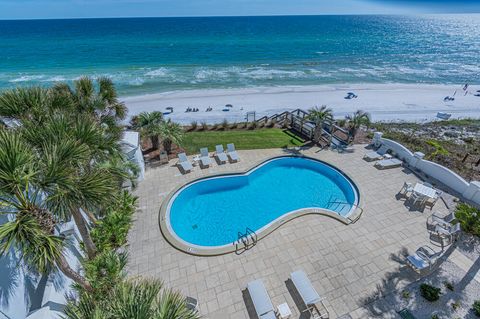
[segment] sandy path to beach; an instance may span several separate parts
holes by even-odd
[[[152,111],[156,110],[166,112],[166,107],[174,107],[174,113],[165,116],[183,124],[187,124],[193,121],[213,123],[222,121],[226,119],[230,122],[239,122],[244,121],[247,112],[256,111],[256,118],[298,108],[307,109],[316,105],[326,105],[333,109],[334,115],[340,118],[353,111],[360,109],[370,112],[374,121],[421,121],[434,119],[438,111],[452,113],[452,118],[469,117],[480,117],[480,97],[474,96],[480,89],[480,85],[469,87],[466,96],[461,85],[435,85],[385,84],[360,84],[358,85],[331,85],[270,87],[177,91],[138,96],[126,97],[122,99],[129,108],[130,116],[145,111]],[[456,90],[455,101],[443,102],[444,96],[452,96]],[[353,99],[344,99],[348,92],[353,92],[359,96]],[[199,112],[185,112],[187,107],[199,108]],[[233,108],[226,112],[222,110],[226,104],[232,104]],[[210,112],[204,112],[209,105],[214,109]]]

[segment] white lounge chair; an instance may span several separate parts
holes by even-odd
[[[211,163],[212,162],[210,157],[209,156],[208,148],[201,148],[200,151],[200,161],[202,165],[206,167],[210,165]]]
[[[179,163],[185,173],[191,171],[193,168],[192,164],[189,162],[187,157],[185,153],[178,153]]]
[[[307,276],[303,271],[299,270],[294,272],[290,275],[291,279],[304,303],[306,305],[306,309],[301,312],[309,311],[310,317],[315,319],[320,318],[328,318],[329,314],[324,304],[323,305],[323,300],[315,289]],[[323,314],[316,306],[316,304],[320,303],[324,310]]]
[[[373,165],[379,169],[383,169],[399,167],[402,165],[402,161],[398,159],[394,158],[390,159],[386,159],[377,161],[377,162]]]
[[[448,228],[452,226],[452,222],[456,219],[454,212],[442,217],[437,211],[427,218],[427,230],[431,231],[435,231],[436,226],[439,225],[443,227],[444,228]]]
[[[228,159],[227,156],[224,151],[223,146],[224,145],[216,145],[216,153],[215,155],[218,159],[220,163],[226,163]]]
[[[239,157],[235,149],[235,147],[233,143],[229,144],[227,144],[227,154],[233,162],[234,161],[239,161]]]
[[[437,260],[440,256],[442,252],[436,252],[428,246],[423,246],[418,248],[414,254],[407,257],[407,264],[411,267],[417,272],[420,273],[426,269],[430,270],[434,265]]]
[[[443,227],[442,225],[436,225],[435,227],[435,231],[440,238],[445,238],[449,239],[449,244],[453,243],[453,242],[461,232],[461,227],[460,223],[456,223],[458,224],[451,225],[447,227]]]
[[[255,310],[259,319],[276,319],[274,307],[262,281],[259,279],[251,282],[247,284],[247,288],[254,305]]]
[[[375,151],[371,151],[366,153],[363,158],[368,161],[371,161],[383,159],[385,155],[389,149],[384,145],[382,145],[379,149]]]

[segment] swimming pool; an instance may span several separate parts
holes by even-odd
[[[166,226],[174,238],[188,246],[209,248],[230,245],[237,240],[239,235],[245,233],[248,228],[257,233],[263,231],[275,222],[301,210],[321,209],[346,218],[353,211],[359,200],[357,188],[347,176],[329,164],[309,158],[287,156],[271,159],[242,174],[235,174],[211,177],[195,181],[180,188],[171,196],[165,211]]]

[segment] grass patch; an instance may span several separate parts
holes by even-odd
[[[188,154],[194,154],[198,153],[201,147],[208,147],[210,152],[215,150],[215,145],[222,144],[226,149],[226,144],[231,143],[235,144],[236,149],[257,149],[278,148],[300,146],[304,145],[304,140],[290,131],[274,128],[269,129],[245,130],[215,131],[193,132],[186,133],[182,143],[182,146]]]

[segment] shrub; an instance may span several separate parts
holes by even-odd
[[[266,128],[273,128],[275,124],[275,120],[269,120],[265,125]]]
[[[227,119],[224,119],[221,124],[221,127],[225,130],[227,130],[229,128],[229,124]]]
[[[431,319],[439,319],[439,316],[437,314],[433,314],[431,317]]]
[[[410,299],[411,296],[410,291],[406,290],[403,290],[402,293],[402,298],[405,299]]]
[[[473,235],[480,236],[480,210],[474,207],[464,203],[459,203],[456,208],[455,215],[457,219],[461,225],[462,230]]]
[[[453,311],[457,311],[461,306],[461,305],[460,301],[456,301],[451,304]]]
[[[251,122],[248,126],[247,128],[250,130],[253,130],[257,128],[258,124],[257,122]]]
[[[217,130],[220,126],[218,123],[214,123],[216,124],[213,124],[210,128],[211,131]]]
[[[480,317],[480,300],[476,300],[473,304],[472,308],[474,313],[475,313],[476,316]]]
[[[98,221],[97,225],[91,230],[91,235],[94,242],[100,252],[118,248],[126,243],[129,230],[131,226],[134,212],[136,207],[137,197],[133,196],[127,191],[122,191],[107,209],[104,218]]]
[[[440,296],[441,289],[437,287],[432,286],[428,284],[421,284],[420,286],[420,290],[422,297],[423,297],[427,300],[432,302],[438,300]]]
[[[205,121],[201,123],[201,129],[204,130],[208,130],[208,125]]]
[[[454,291],[454,286],[453,282],[445,281],[444,280],[444,284],[445,288],[451,291]]]
[[[236,129],[238,126],[239,125],[235,122],[230,125],[230,129]]]
[[[190,130],[194,131],[196,130],[198,126],[198,122],[196,121],[192,121],[190,125]]]

